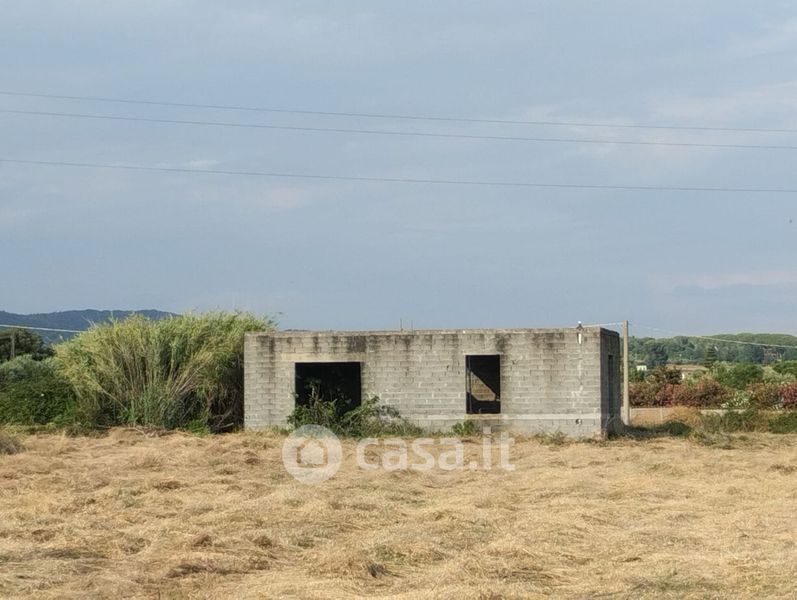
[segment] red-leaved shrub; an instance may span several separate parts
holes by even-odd
[[[629,387],[629,398],[631,406],[644,407],[654,406],[657,390],[657,386],[653,385],[649,382],[645,381],[646,382],[632,383]]]
[[[672,406],[676,404],[675,399],[679,390],[682,386],[678,384],[667,383],[662,385],[658,391],[655,398],[654,406]]]
[[[649,407],[656,407],[683,406],[699,408],[718,408],[730,398],[732,391],[713,379],[709,378],[703,378],[697,382],[679,383],[647,381],[631,385],[629,391],[632,406]]]
[[[657,379],[648,378],[642,382],[631,384],[629,391],[631,405],[641,407],[658,407],[681,406],[697,408],[720,408],[732,398],[735,391],[711,377],[707,376],[695,381],[690,381],[683,383],[674,383],[665,379]],[[774,383],[757,383],[747,386],[746,391],[749,396],[751,406],[759,409],[766,410],[782,407],[786,409],[797,410],[797,382],[785,385]]]
[[[747,391],[749,394],[751,403],[755,408],[764,409],[771,409],[779,406],[783,395],[784,386],[782,384],[770,383],[759,383],[748,386]]]
[[[783,408],[793,410],[797,410],[797,383],[792,383],[783,387],[782,396],[783,404]]]
[[[679,399],[686,406],[690,406],[700,408],[714,408],[719,407],[728,400],[731,395],[731,391],[726,387],[715,380],[707,377],[706,376],[691,386],[684,386],[692,389],[688,392],[684,391],[682,395]]]

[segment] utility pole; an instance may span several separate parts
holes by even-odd
[[[629,381],[629,323],[626,319],[623,323],[623,394],[622,417],[624,425],[629,426],[631,421],[630,416]]]
[[[12,361],[15,357],[15,346],[16,334],[16,330],[12,329],[11,331],[10,346],[10,358]]]

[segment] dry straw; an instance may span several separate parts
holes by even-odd
[[[510,451],[517,470],[404,472],[362,471],[349,459],[334,478],[320,486],[301,486],[283,471],[280,454],[283,436],[243,433],[200,438],[182,433],[154,436],[131,429],[116,429],[98,438],[71,438],[54,435],[28,436],[23,453],[0,456],[0,597],[241,597],[540,598],[552,596],[580,598],[793,597],[797,591],[797,550],[794,511],[797,504],[797,438],[757,433],[730,437],[728,444],[705,446],[688,439],[621,440],[597,444],[519,440]],[[468,456],[478,457],[482,447],[476,439],[465,445]],[[345,456],[352,457],[354,441],[345,440]]]

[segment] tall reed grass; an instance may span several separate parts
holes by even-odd
[[[96,426],[142,425],[166,428],[208,429],[212,431],[230,430],[241,424],[243,415],[243,337],[246,332],[273,329],[274,322],[246,313],[215,312],[198,315],[191,314],[155,321],[139,316],[96,326],[55,348],[63,377],[74,387],[79,417]]]

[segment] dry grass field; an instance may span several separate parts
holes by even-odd
[[[280,453],[283,438],[276,434],[239,434],[200,438],[178,433],[157,437],[121,428],[99,438],[73,438],[50,434],[24,437],[24,451],[0,457],[0,597],[36,597],[261,598],[265,597],[520,598],[549,596],[582,598],[797,597],[797,436],[747,435],[710,447],[685,439],[620,440],[603,443],[552,444],[537,440],[518,441],[510,452],[516,471],[362,471],[353,462],[353,443],[344,444],[348,458],[336,478],[314,487],[296,483],[282,468]],[[479,441],[467,443],[468,453],[480,453]]]

